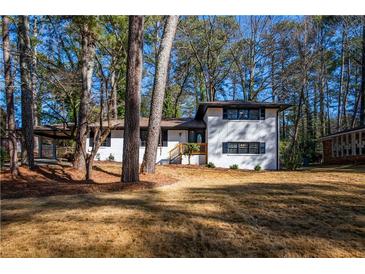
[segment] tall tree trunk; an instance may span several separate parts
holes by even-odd
[[[78,118],[76,137],[76,146],[73,164],[75,168],[80,169],[85,169],[86,159],[86,143],[88,131],[88,125],[89,103],[91,90],[92,78],[94,66],[95,46],[93,41],[92,32],[89,25],[85,21],[81,28],[81,44],[82,72],[81,76],[82,82],[82,87],[80,97],[79,113]]]
[[[352,115],[350,127],[353,128],[354,128],[356,124],[358,111],[360,107],[361,99],[361,94],[360,91],[356,97],[354,105],[353,113]],[[357,87],[358,87],[358,79],[361,75],[360,76],[361,70],[361,68],[359,69],[356,65],[355,70],[355,74],[354,72],[355,77],[355,81],[354,86]],[[360,74],[359,72],[360,71]]]
[[[360,125],[365,125],[365,16],[363,16],[362,19],[363,19],[362,36],[362,55],[361,74],[361,83],[360,96],[361,100],[360,107]]]
[[[341,127],[341,105],[343,89],[344,72],[345,60],[345,37],[346,35],[345,26],[343,26],[341,49],[341,60],[340,79],[340,84],[338,96],[337,116],[337,130],[339,131]]]
[[[143,30],[144,20],[143,16],[129,16],[129,28],[128,47],[127,70],[127,78],[125,98],[124,140],[123,147],[123,155],[122,182],[139,182],[139,157],[140,135],[140,105],[141,101],[140,94],[143,63]]]
[[[112,97],[111,95],[112,105],[112,117],[113,119],[117,119],[118,115],[117,110],[117,87],[116,74],[114,70],[111,73],[110,81],[111,83],[111,89]]]
[[[325,108],[325,104],[324,100],[325,94],[325,74],[326,68],[324,52],[324,35],[323,26],[321,27],[320,36],[320,67],[319,88],[319,111],[320,131],[320,135],[321,137],[325,135],[326,128],[325,127],[325,112],[324,114]]]
[[[19,16],[19,39],[20,61],[21,87],[21,95],[22,117],[22,130],[24,141],[23,141],[27,154],[27,159],[28,165],[30,169],[34,169],[34,150],[33,117],[33,94],[31,80],[31,51],[30,47],[29,26],[29,20],[27,16]]]
[[[39,106],[40,106],[38,98],[37,79],[36,71],[37,67],[37,41],[33,41],[36,43],[32,46],[32,70],[31,74],[32,84],[33,98],[33,102],[34,124],[33,124],[35,127],[39,125],[40,121],[40,113]],[[37,17],[35,15],[33,25],[33,39],[36,40],[38,35]],[[34,149],[37,153],[39,150],[39,138],[38,136],[34,136]]]
[[[347,106],[349,93],[350,91],[350,85],[351,67],[350,58],[351,57],[347,56],[346,67],[346,85],[345,92],[343,96],[343,101],[342,106],[343,104],[342,113],[343,111],[342,118],[342,123],[344,127],[344,128],[348,128],[348,127]]]
[[[159,51],[154,82],[154,86],[152,94],[151,108],[149,120],[147,143],[141,169],[142,172],[155,173],[155,167],[160,131],[160,125],[161,121],[167,76],[169,60],[172,46],[178,22],[178,16],[168,16],[164,29],[164,31]]]
[[[9,31],[9,17],[3,15],[2,20],[2,27],[3,49],[4,73],[5,84],[6,102],[7,115],[6,116],[6,127],[8,139],[8,145],[10,160],[10,170],[13,177],[18,176],[17,155],[17,142],[15,132],[15,126],[14,103],[14,90],[12,74],[11,67],[11,61]]]
[[[328,82],[327,80],[325,88],[326,100],[326,115],[327,125],[326,123],[327,129],[326,134],[331,134],[331,127],[330,110],[330,102],[329,87]]]

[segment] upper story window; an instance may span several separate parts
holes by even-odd
[[[223,108],[223,119],[228,120],[264,120],[265,118],[265,108]]]

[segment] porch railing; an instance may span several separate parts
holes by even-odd
[[[187,145],[190,143],[178,143],[174,148],[169,151],[169,157],[170,163],[184,155],[186,150],[187,150]],[[193,143],[197,145],[198,145],[198,150],[191,153],[191,155],[207,155],[207,143]]]
[[[198,150],[192,152],[192,155],[206,155],[207,153],[207,143],[193,143],[197,145],[198,145]],[[178,144],[181,146],[181,154],[185,154],[184,153],[187,149],[187,147],[188,143],[182,143]]]

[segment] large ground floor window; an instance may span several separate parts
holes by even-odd
[[[223,148],[223,153],[226,154],[265,154],[266,150],[265,143],[261,142],[223,142],[222,146]]]
[[[100,146],[103,147],[111,147],[111,134],[110,132],[104,141]],[[90,131],[89,136],[89,146],[92,147],[93,147],[94,143],[94,131]]]
[[[162,146],[167,147],[168,145],[168,134],[167,130],[161,130],[161,132],[159,136],[159,142],[158,146]],[[141,129],[140,132],[140,138],[141,144],[140,142],[141,147],[145,147],[147,143],[148,131],[147,129]]]

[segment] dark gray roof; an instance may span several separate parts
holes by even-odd
[[[34,134],[38,136],[42,136],[57,139],[71,139],[75,136],[72,136],[72,130],[74,126],[72,123],[67,126],[63,124],[55,124],[53,125],[48,125],[38,126],[34,127]],[[161,122],[161,128],[173,130],[174,129],[178,130],[181,129],[205,129],[206,127],[204,120],[197,120],[190,118],[177,118],[175,119],[163,119]],[[116,120],[111,120],[111,127],[114,129],[124,129],[124,119],[120,119]],[[140,117],[140,127],[144,129],[148,128],[148,121],[149,119],[145,117]],[[99,126],[99,123],[93,123],[89,124],[90,128]],[[104,125],[106,126],[108,122],[104,121]]]
[[[235,100],[229,100],[225,101],[221,101],[205,102],[200,103],[195,117],[197,119],[202,119],[208,107],[209,108],[231,107],[253,108],[275,108],[280,110],[278,111],[282,111],[292,106],[291,104],[282,103],[274,102],[255,102],[251,101]]]
[[[205,123],[201,120],[197,120],[190,118],[173,118],[169,119],[163,119],[161,122],[161,128],[168,129],[187,129],[191,128],[200,129],[205,129],[206,127]],[[123,129],[124,127],[124,119],[120,119],[116,120],[112,120],[111,122],[111,126],[115,129]],[[148,124],[149,118],[145,117],[141,117],[140,120],[140,127],[143,128],[147,128]],[[88,126],[92,127],[98,127],[100,123],[93,123]],[[104,122],[105,125],[107,125],[107,122]]]
[[[74,125],[73,123],[67,124],[69,125],[63,124],[43,125],[34,127],[34,135],[47,137],[57,139],[73,139],[74,137],[73,135]]]

